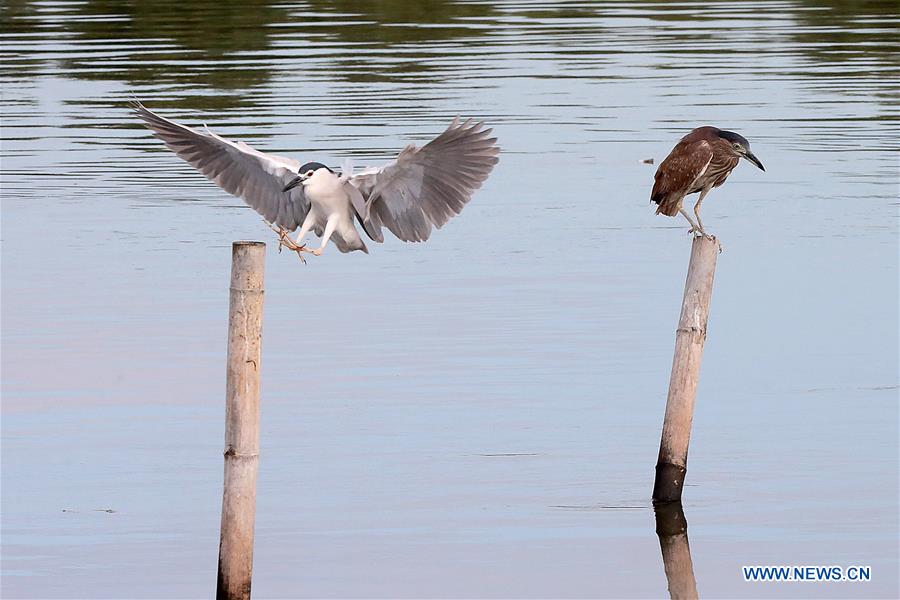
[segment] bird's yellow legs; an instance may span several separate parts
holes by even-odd
[[[326,245],[337,226],[339,219],[339,213],[334,213],[328,217],[322,238],[321,246],[311,252],[317,256],[321,256],[324,251]]]
[[[710,239],[714,239],[714,236],[707,234],[703,228],[702,221],[700,215],[700,209],[702,202],[709,190],[710,189],[704,189],[700,191],[700,196],[694,207],[694,213],[696,217],[696,222],[694,221],[683,207],[679,207],[679,212],[687,219],[691,226],[689,233],[696,235],[702,235]]]
[[[320,248],[310,249],[302,242],[303,237],[308,233],[314,223],[314,218],[310,213],[305,220],[295,241],[291,239],[289,231],[281,226],[277,226],[267,221],[264,222],[279,236],[279,253],[283,247],[296,252],[301,261],[305,262],[305,258],[302,255],[303,251],[317,256],[321,256],[330,238],[333,234],[337,226],[340,219],[340,215],[336,213],[328,217],[323,234]]]
[[[326,245],[337,227],[340,220],[340,214],[336,213],[330,216],[325,223],[325,231],[322,232],[322,245],[311,250],[303,242],[303,238],[310,230],[315,222],[315,218],[309,213],[300,228],[300,232],[297,236],[297,241],[291,240],[291,232],[280,225],[275,225],[263,219],[266,225],[273,231],[278,234],[278,252],[282,247],[295,251],[302,261],[307,262],[303,256],[302,252],[308,252],[317,256],[322,256]]]
[[[313,251],[306,248],[305,244],[295,243],[290,237],[290,232],[283,227],[274,225],[265,220],[265,222],[279,237],[279,244],[278,249],[280,253],[283,246],[288,248],[288,249],[296,252],[301,261],[305,263],[306,261],[302,254],[304,252],[308,252],[312,253]]]
[[[699,232],[699,233],[711,239],[714,237],[706,233],[703,228],[702,221],[700,215],[700,208],[703,201],[710,188],[706,188],[701,190],[699,198],[694,208],[694,212],[697,219],[698,227],[694,230]]]
[[[701,231],[700,226],[696,223],[694,221],[683,207],[679,207],[679,212],[687,219],[691,226],[689,233],[698,233]]]
[[[299,232],[296,238],[296,245],[303,245],[302,240],[312,227],[315,221],[315,218],[312,212],[313,211],[309,211],[302,224]]]

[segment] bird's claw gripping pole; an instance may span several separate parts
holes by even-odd
[[[279,237],[279,244],[278,249],[279,254],[284,246],[297,253],[298,258],[305,264],[306,260],[301,253],[305,252],[316,254],[311,250],[307,249],[305,244],[303,245],[299,245],[290,239],[289,233],[284,227],[278,226],[277,227],[268,221],[264,220],[267,226],[275,232]]]
[[[719,239],[714,235],[703,232],[699,235],[695,235],[695,237],[702,237],[708,240],[716,243],[718,247],[718,252],[720,255],[723,251],[724,247]]]
[[[710,241],[714,241],[718,242],[718,252],[721,254],[724,248],[720,241],[715,235],[707,233],[700,229],[696,229],[692,227],[688,231],[689,235],[691,235],[695,238],[703,237]]]

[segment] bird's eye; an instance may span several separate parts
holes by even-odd
[[[309,170],[306,174],[307,177],[311,177],[315,171]]]
[[[736,149],[740,149],[741,147],[742,146],[738,143],[734,143],[733,146]]]

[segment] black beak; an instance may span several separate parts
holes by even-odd
[[[765,171],[764,167],[760,160],[750,151],[748,150],[744,156],[748,160],[757,166],[760,170]]]
[[[305,177],[299,176],[292,180],[284,187],[282,191],[286,192],[292,189],[301,184]]]

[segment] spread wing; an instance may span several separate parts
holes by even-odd
[[[290,230],[296,229],[303,221],[309,209],[309,204],[301,185],[287,192],[281,191],[298,173],[300,165],[296,160],[259,152],[242,142],[233,142],[219,136],[208,130],[201,132],[157,115],[137,101],[131,101],[130,105],[136,116],[140,118],[166,146],[224,190],[242,199],[268,221]]]
[[[499,148],[496,144],[496,138],[490,137],[491,129],[484,129],[484,123],[470,120],[461,123],[457,117],[442,134],[421,148],[411,145],[407,146],[394,161],[379,169],[367,169],[351,177],[349,183],[359,190],[365,200],[366,210],[358,213],[366,231],[373,240],[383,241],[382,226],[386,227],[402,241],[423,241],[428,239],[433,227],[441,228],[451,217],[459,214],[476,189],[480,188],[498,161]]]

